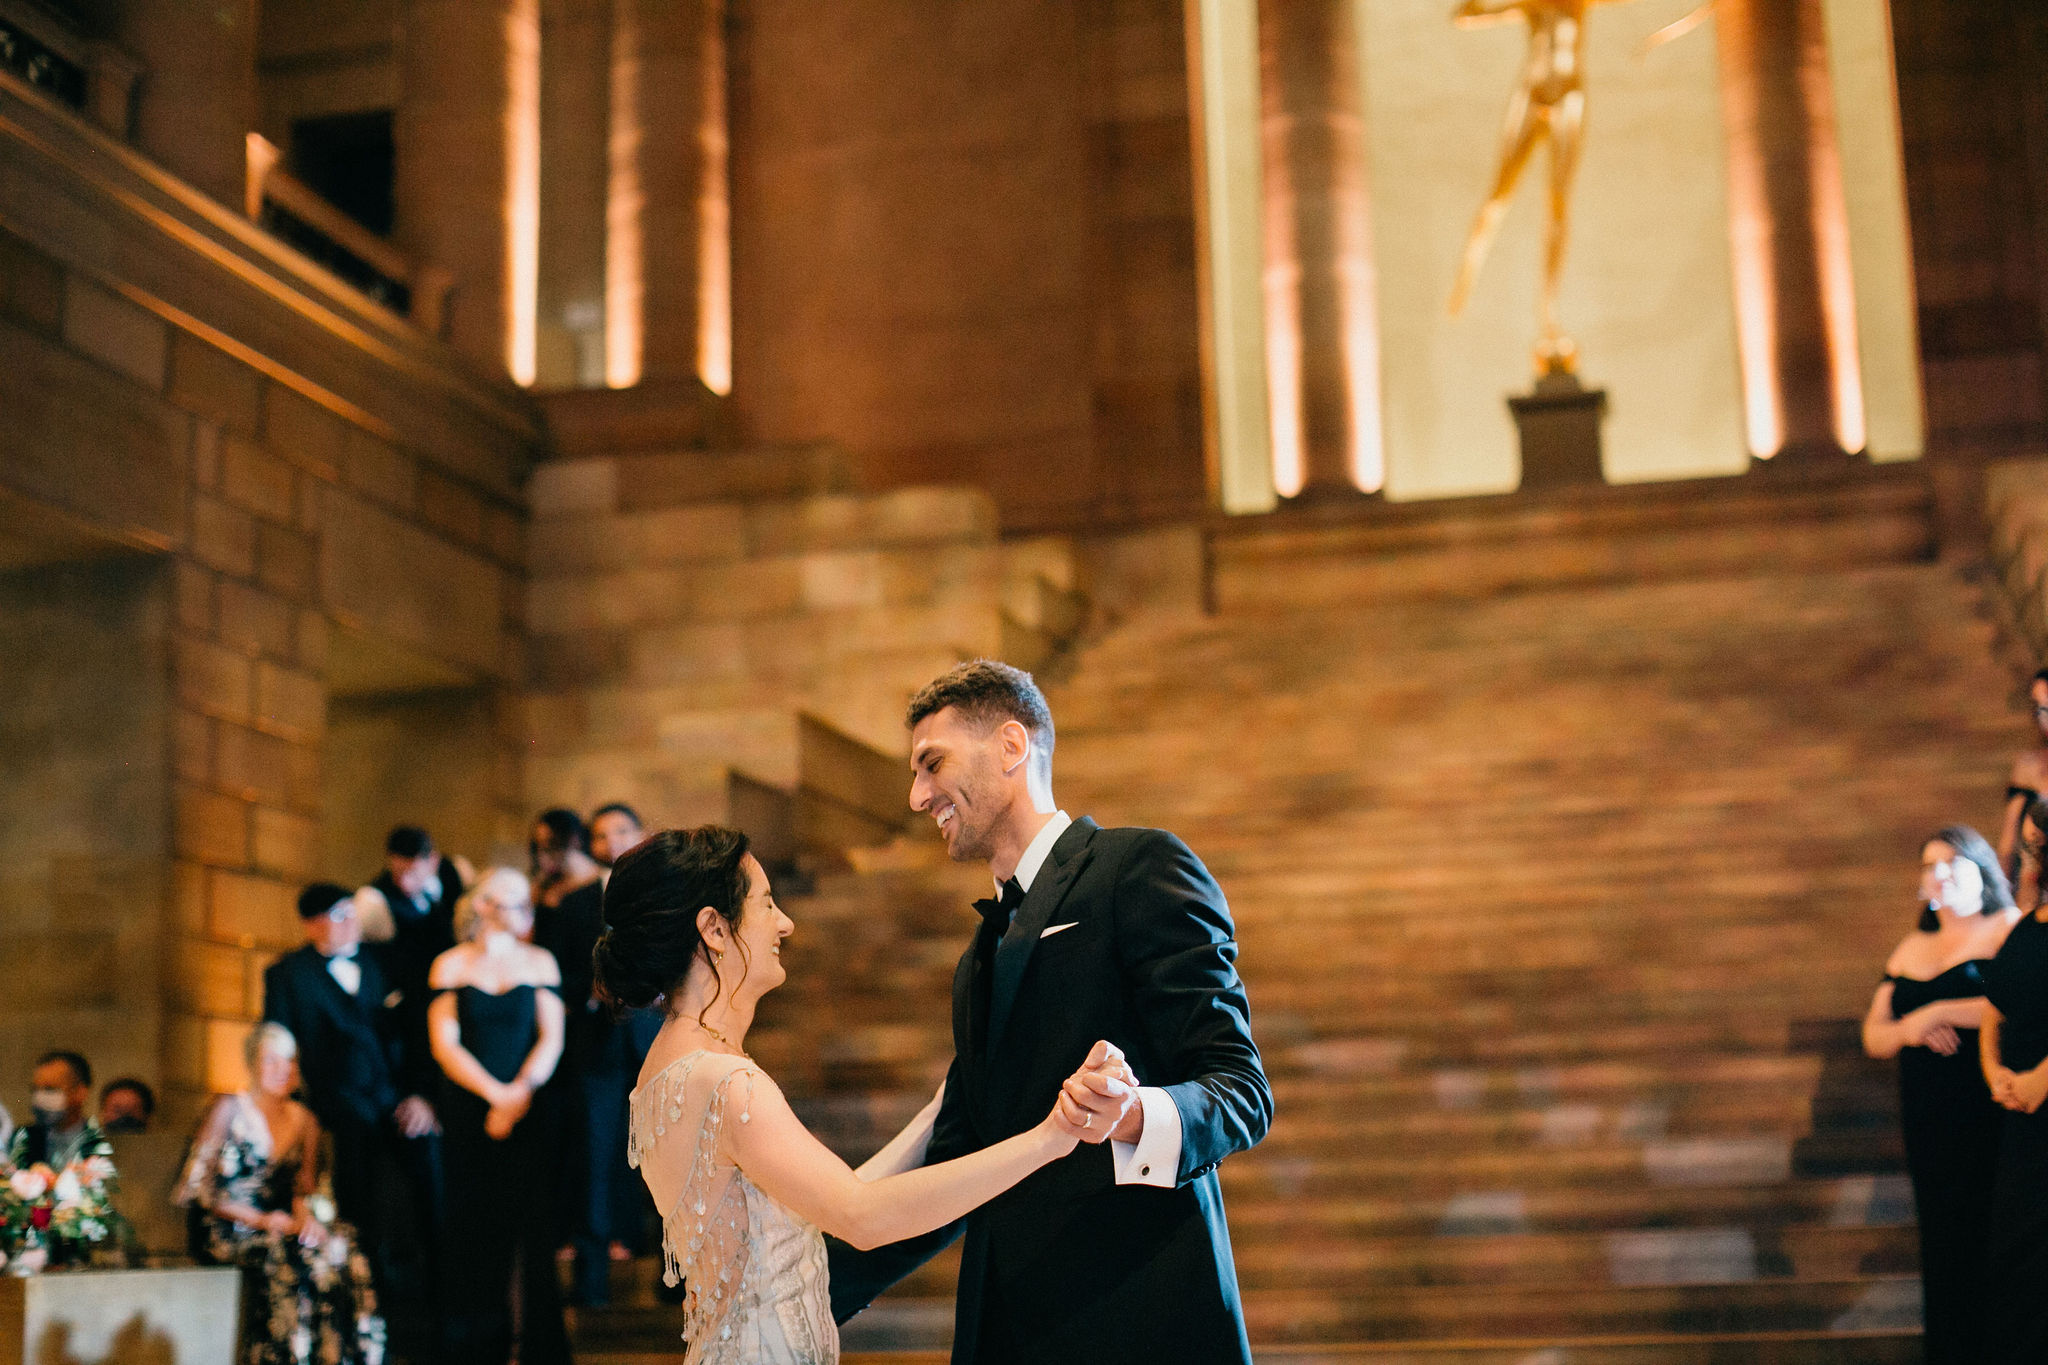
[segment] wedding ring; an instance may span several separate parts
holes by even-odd
[[[1083,1127],[1088,1128],[1092,1127],[1092,1114],[1084,1114]]]

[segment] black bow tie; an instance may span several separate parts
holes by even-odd
[[[1015,877],[1003,881],[999,898],[978,900],[974,903],[976,909],[985,921],[991,923],[998,938],[1006,931],[1015,910],[1023,901],[1025,894],[1024,889]]]

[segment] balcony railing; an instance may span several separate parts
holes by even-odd
[[[344,280],[433,335],[441,332],[453,277],[444,267],[416,260],[341,211],[310,186],[283,168],[281,150],[258,133],[247,137],[247,183],[245,209],[248,216]]]

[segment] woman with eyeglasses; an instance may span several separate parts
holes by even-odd
[[[1928,839],[1921,852],[1920,922],[1892,953],[1863,1024],[1864,1049],[1875,1059],[1898,1058],[1901,1122],[1919,1219],[1926,1361],[1931,1365],[1964,1365],[1981,1359],[1982,1292],[1994,1177],[2003,1112],[1993,1100],[1979,1062],[1977,1031],[1985,1009],[1983,970],[1996,955],[2019,915],[1990,843],[1968,826],[1949,826]]]
[[[1998,844],[2000,863],[2017,881],[2016,848],[2021,820],[2029,804],[2048,791],[2048,668],[2034,675],[2028,690],[2031,717],[2036,730],[2034,747],[2022,752],[2014,761],[2006,791],[2006,807]]]
[[[1986,1270],[1986,1329],[1984,1361],[2031,1365],[2048,1359],[2048,1296],[2041,1291],[2048,1278],[2048,1113],[2042,1110],[2048,1098],[2048,920],[2022,896],[2022,913],[1993,961],[1983,969],[1986,998],[1980,1040],[1982,1070],[1993,1100],[2004,1109],[1993,1192]],[[2038,892],[2044,836],[2048,836],[2048,802],[2030,802],[2018,826],[2022,885]]]

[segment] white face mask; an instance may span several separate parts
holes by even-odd
[[[32,1091],[31,1104],[39,1118],[49,1121],[60,1119],[64,1116],[68,1107],[64,1091],[50,1088],[38,1088]]]
[[[1933,870],[1940,904],[1956,915],[1969,915],[1981,912],[1983,897],[1983,877],[1975,862],[1967,858],[1959,857],[1935,865]]]

